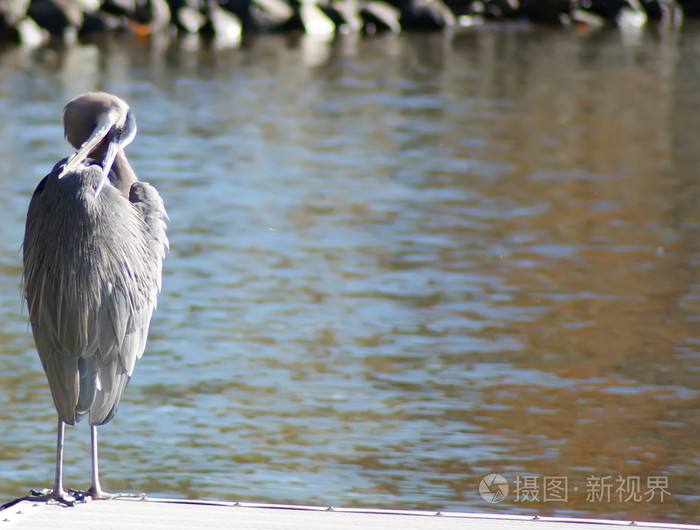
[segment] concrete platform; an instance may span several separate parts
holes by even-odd
[[[280,529],[300,530],[323,529],[341,530],[361,528],[395,530],[507,529],[540,530],[613,530],[623,527],[666,530],[700,530],[698,525],[522,516],[461,513],[377,510],[338,508],[156,499],[139,500],[131,499],[85,502],[71,508],[55,503],[40,503],[24,501],[0,512],[0,529],[68,529],[72,530],[87,529],[132,530],[140,529],[159,530],[240,528],[273,530]]]

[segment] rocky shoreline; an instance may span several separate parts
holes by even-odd
[[[510,20],[523,20],[563,27],[640,27],[651,21],[675,28],[680,27],[684,18],[700,15],[700,0],[0,0],[0,41],[37,45],[52,36],[69,40],[92,33],[126,31],[141,35],[165,32],[191,34],[206,34],[234,42],[247,32],[276,32],[297,31],[324,36],[331,36],[337,33],[372,33],[388,31],[415,30],[435,31],[473,26],[489,21]]]

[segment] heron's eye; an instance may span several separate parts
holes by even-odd
[[[125,127],[124,126],[121,126],[117,127],[116,131],[119,135],[123,135],[125,131]]]

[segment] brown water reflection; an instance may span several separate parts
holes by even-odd
[[[648,32],[630,43],[616,32],[582,35],[506,25],[457,36],[413,35],[320,43],[265,35],[236,50],[191,49],[185,41],[162,47],[141,42],[117,42],[60,50],[4,51],[0,68],[0,100],[3,171],[2,266],[0,385],[0,493],[8,497],[51,481],[53,422],[49,396],[18,305],[18,249],[26,205],[35,181],[10,176],[38,174],[65,152],[56,115],[73,92],[102,87],[121,93],[135,108],[141,132],[128,153],[139,173],[158,185],[169,207],[173,250],[166,265],[165,286],[149,348],[113,426],[104,428],[104,480],[111,489],[142,489],[154,494],[286,502],[566,514],[697,521],[700,337],[698,183],[700,78],[696,70],[700,32],[691,26],[681,37]],[[567,477],[567,501],[516,501],[517,477]],[[616,478],[639,477],[643,494],[649,478],[667,476],[669,497],[618,501]],[[78,428],[68,452],[68,480],[83,483],[89,471],[87,431]],[[510,480],[511,494],[502,504],[487,504],[477,493],[480,478],[498,472]],[[589,499],[590,479],[610,476],[611,499]]]

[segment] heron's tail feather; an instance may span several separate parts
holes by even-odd
[[[76,404],[79,400],[78,387],[78,378],[77,359],[72,357],[67,356],[54,353],[51,355],[42,356],[41,360],[50,385],[53,400],[60,418],[66,423],[72,425],[76,422],[75,414]]]
[[[123,373],[114,373],[114,378],[110,381],[111,385],[111,391],[106,391],[102,389],[97,390],[89,413],[90,415],[89,419],[90,425],[102,425],[109,422],[113,418],[116,413],[123,393],[129,381],[129,377]]]
[[[97,369],[93,358],[80,358],[78,361],[78,367],[80,375],[79,393],[77,403],[75,407],[76,421],[80,421],[84,415],[88,413],[94,400],[97,389],[96,381]]]

